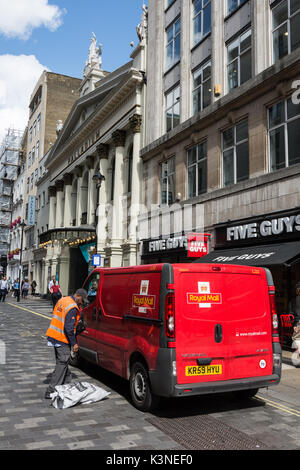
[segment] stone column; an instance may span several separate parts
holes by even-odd
[[[63,194],[64,186],[64,181],[60,181],[56,182],[56,212],[55,227],[60,229],[63,225],[64,211]]]
[[[101,188],[99,190],[97,194],[98,199],[96,208],[98,221],[96,229],[97,231],[97,253],[101,254],[104,263],[105,252],[104,249],[105,248],[107,235],[106,228],[108,222],[106,214],[107,196],[108,167],[109,145],[105,144],[100,144],[97,148],[97,154],[99,158],[99,170],[101,174],[105,176],[106,180],[102,182]]]
[[[128,233],[129,233],[129,239],[130,243],[136,243],[137,235],[137,228],[139,211],[141,202],[140,199],[141,170],[140,152],[141,142],[141,134],[142,116],[135,113],[130,119],[130,126],[133,133],[133,148],[132,171],[131,200],[130,215],[130,221]]]
[[[88,175],[88,179],[87,212],[87,224],[90,225],[94,225],[95,218],[96,196],[96,186],[92,179],[95,172],[95,160],[93,156],[89,156],[87,159]]]
[[[64,177],[65,196],[64,207],[64,211],[63,226],[66,227],[70,227],[72,224],[71,216],[72,212],[72,183],[73,175],[69,174],[65,174]]]
[[[122,173],[124,157],[124,151],[126,136],[126,132],[117,129],[112,135],[113,140],[115,147],[115,165],[113,205],[112,224],[111,251],[111,267],[122,266],[122,250],[121,246],[123,242],[122,235],[122,231],[123,227],[122,222],[122,198],[123,194]]]
[[[82,199],[81,201],[81,196],[82,176],[83,172],[81,167],[76,167],[76,173],[78,177],[77,180],[77,194],[76,213],[76,225],[78,228],[81,224],[82,204],[81,206]]]
[[[56,187],[54,186],[50,186],[49,189],[49,197],[50,201],[49,210],[49,230],[54,229],[55,227],[55,222],[56,202]]]

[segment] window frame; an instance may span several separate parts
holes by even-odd
[[[271,10],[271,21],[272,55],[272,61],[273,65],[277,60],[280,60],[287,55],[291,54],[293,52],[291,46],[291,19],[296,16],[300,14],[300,9],[296,10],[295,12],[291,14],[291,0],[283,0],[282,1],[276,4]],[[287,40],[288,50],[287,54],[283,55],[283,56],[276,59],[275,58],[274,35],[274,33],[285,25],[286,23],[287,25]],[[274,10],[277,9],[280,5],[284,3],[286,1],[287,3],[287,19],[278,25],[274,28]]]
[[[195,11],[195,2],[198,0],[193,0],[192,3],[192,12],[193,34],[193,47],[194,47],[198,44],[207,36],[211,33],[211,7],[212,5],[211,0],[201,0],[202,4],[202,5],[198,12],[196,14]],[[204,12],[205,8],[210,8],[210,24],[209,31],[207,31],[204,35]],[[199,38],[197,40],[195,37],[195,24],[196,20],[199,16],[200,14],[201,16],[201,33]]]
[[[160,163],[159,167],[160,175],[159,174],[160,180],[160,204],[163,206],[169,206],[173,204],[174,204],[175,200],[176,186],[176,175],[175,156],[173,156]],[[172,175],[174,178],[174,200],[170,201],[169,198],[170,191],[169,190],[169,179]],[[166,189],[165,194],[166,192],[165,202],[163,199],[163,191],[164,179],[166,179],[167,180],[166,185]],[[167,173],[166,175],[163,175],[163,165],[165,165],[168,164]],[[170,170],[170,164],[172,162],[171,172]]]
[[[267,108],[267,114],[268,136],[268,157],[269,173],[274,173],[272,172],[278,171],[284,168],[288,168],[298,163],[290,165],[289,162],[289,141],[288,126],[290,123],[300,119],[300,113],[292,118],[288,118],[288,102],[291,97],[281,100],[277,101]],[[272,169],[271,152],[271,132],[284,127],[284,138],[285,160],[285,166],[282,168],[278,168]],[[275,106],[281,103],[285,104],[284,105],[284,122],[271,127],[270,124],[270,110]]]
[[[165,69],[167,73],[174,65],[176,65],[179,61],[180,63],[181,53],[181,16],[178,16],[172,23],[167,26],[165,30],[166,41],[166,45],[165,52],[166,50],[165,61]],[[179,37],[179,58],[175,60],[174,53],[175,55],[175,42],[178,37]],[[172,59],[170,64],[168,64],[168,49],[171,44],[172,46]],[[172,38],[169,42],[168,40],[168,32],[172,27]],[[178,22],[180,23],[179,30],[176,35],[176,25]]]
[[[205,139],[193,146],[188,149],[187,152],[186,166],[187,170],[187,199],[191,199],[207,193],[207,185],[208,169],[207,165],[208,161],[207,148],[207,139]],[[199,164],[205,162],[206,168],[206,183],[205,190],[199,191]],[[195,172],[196,180],[195,184],[196,188],[196,195],[190,195],[189,178],[189,169],[193,168],[195,166]],[[195,162],[189,164],[189,153],[194,149],[196,149],[196,157]],[[205,156],[199,158],[200,147],[205,144]]]
[[[226,188],[234,184],[238,184],[244,181],[249,180],[250,176],[250,170],[249,166],[250,162],[249,153],[249,122],[248,117],[240,120],[233,125],[223,130],[221,134],[221,138],[222,160],[222,188]],[[238,181],[237,178],[237,147],[247,142],[248,144],[248,177],[242,179]],[[233,182],[229,184],[225,185],[224,178],[225,173],[224,170],[224,153],[233,150]],[[237,142],[237,127],[241,124],[247,121],[247,125],[248,131],[247,139],[243,139]],[[233,145],[224,148],[224,133],[230,130],[230,129],[234,129],[234,141]]]
[[[238,4],[237,7],[230,11],[229,8],[229,1],[231,0],[227,0],[227,16],[231,15],[232,14],[238,10],[241,6],[247,2],[247,0],[237,0]]]
[[[165,95],[165,126],[166,132],[168,132],[175,128],[176,126],[180,124],[181,108],[181,88],[180,84],[178,84],[167,93]],[[178,104],[179,106],[179,123],[174,126],[174,107]],[[171,128],[169,130],[167,125],[168,121],[168,111],[169,111],[172,110],[171,118],[172,122]],[[167,103],[169,95],[172,95],[172,104],[168,107],[167,108]],[[175,94],[178,89],[179,95],[179,97],[175,98]]]
[[[239,87],[245,83],[253,77],[253,59],[252,55],[253,47],[253,31],[251,26],[241,33],[233,40],[228,43],[226,47],[227,57],[227,65],[226,69],[227,73],[227,87],[228,93],[235,89]],[[251,76],[245,81],[241,84],[241,56],[242,56],[251,51]],[[237,87],[230,88],[229,71],[229,67],[237,60],[238,62],[238,83]],[[238,49],[238,54],[235,58],[230,61],[228,59],[229,50],[230,45],[231,45],[238,41],[239,42]],[[241,52],[241,38],[251,31],[251,42],[250,46]]]
[[[212,104],[212,62],[210,58],[209,61],[205,62],[205,63],[194,70],[192,72],[192,104],[193,116],[199,112],[203,111],[205,108]],[[211,95],[210,102],[207,106],[203,107],[203,102],[204,102],[203,98],[204,96],[203,89],[203,85],[207,83],[210,79],[210,85]],[[195,111],[194,102],[194,96],[201,87],[201,102],[200,109],[199,109]],[[201,84],[196,86],[197,87],[194,86],[195,82],[195,80],[194,76],[197,72],[201,72]],[[211,68],[209,77],[208,78],[204,80],[203,77],[203,73],[205,69],[209,67]]]

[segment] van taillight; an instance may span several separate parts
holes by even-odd
[[[273,290],[273,292],[269,294],[270,302],[271,317],[272,323],[272,334],[274,335],[278,335],[278,318],[276,308],[275,296],[275,292]]]
[[[168,338],[175,338],[175,308],[174,293],[168,293],[166,297],[165,308],[165,333]]]

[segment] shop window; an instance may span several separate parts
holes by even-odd
[[[211,62],[209,62],[197,70],[193,74],[193,115],[201,111],[211,104],[212,93],[211,82]]]
[[[166,132],[170,131],[171,130],[175,127],[180,124],[180,86],[178,86],[166,95]]]
[[[227,64],[228,86],[229,91],[243,84],[252,77],[252,34],[251,29],[244,33],[239,37],[228,45],[227,50]]]
[[[193,5],[193,15],[194,37],[194,45],[203,39],[211,30],[211,0],[194,0]]]
[[[167,42],[166,51],[166,67],[167,71],[170,68],[180,60],[181,38],[181,22],[180,17],[166,29]]]
[[[223,185],[224,187],[249,179],[249,155],[248,132],[248,120],[244,120],[236,125],[228,129],[222,133],[223,164]]]
[[[160,170],[161,200],[161,205],[172,205],[175,201],[175,158],[173,157],[168,160],[160,165]]]
[[[300,163],[300,136],[299,132],[300,126],[300,104],[294,104],[291,98],[275,104],[269,108],[268,113],[269,141],[270,163],[270,172],[275,171],[295,164]]]
[[[272,11],[272,25],[273,47],[273,60],[274,62],[289,54],[300,46],[300,0],[284,0],[274,7]]]
[[[238,7],[245,3],[248,0],[228,0],[227,2],[228,14],[230,14],[235,11]]]
[[[205,141],[200,144],[195,146],[188,150],[187,160],[188,180],[188,198],[191,198],[207,192],[207,142]]]

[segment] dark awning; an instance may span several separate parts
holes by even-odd
[[[298,258],[300,261],[300,241],[298,242],[293,242],[278,244],[262,245],[223,250],[216,250],[210,253],[205,257],[197,259],[195,262],[202,263],[210,263],[229,264],[242,265],[259,266],[284,265],[282,264],[289,265],[294,263]]]

